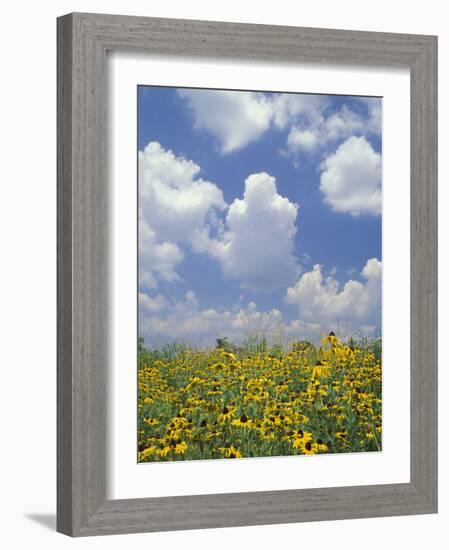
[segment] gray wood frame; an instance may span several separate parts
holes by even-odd
[[[437,37],[429,36],[242,24],[75,13],[58,18],[58,406],[58,446],[57,531],[75,536],[264,524],[431,513],[437,511]],[[106,500],[106,402],[105,391],[107,372],[107,262],[106,97],[105,58],[107,50],[126,50],[141,52],[218,57],[398,66],[410,67],[411,74],[411,479],[410,483],[351,487],[117,500]]]

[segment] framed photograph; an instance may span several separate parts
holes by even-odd
[[[428,36],[75,13],[58,18],[58,532],[78,536],[432,513],[437,509],[437,38]]]

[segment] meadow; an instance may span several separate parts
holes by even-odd
[[[248,342],[244,347],[233,346],[225,339],[217,340],[216,349],[196,350],[181,344],[168,345],[160,349],[148,349],[139,340],[138,367],[138,462],[277,456],[376,451],[381,450],[382,432],[381,392],[382,384],[380,340],[342,342],[332,333],[315,346],[307,342],[295,342],[285,349],[278,346],[270,347],[263,341]]]

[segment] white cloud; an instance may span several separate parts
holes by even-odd
[[[195,293],[190,290],[186,294],[184,300],[174,301],[169,304],[164,300],[159,308],[160,297],[151,298],[144,294],[139,295],[139,306],[141,314],[140,333],[145,339],[147,344],[164,342],[176,340],[187,340],[195,345],[202,346],[214,346],[216,338],[226,336],[232,341],[239,342],[251,334],[266,335],[271,337],[281,322],[282,316],[279,310],[274,309],[264,312],[258,311],[256,303],[251,302],[244,308],[240,303],[229,309],[201,309]]]
[[[228,209],[221,192],[217,186],[198,177],[200,170],[198,165],[161,147],[159,143],[152,142],[139,154],[140,216],[139,238],[140,248],[140,281],[143,288],[156,288],[159,280],[171,282],[180,279],[175,268],[184,259],[186,247],[195,253],[208,254],[219,261],[225,277],[239,282],[241,286],[256,290],[269,291],[292,283],[298,274],[298,266],[293,251],[298,206],[277,192],[275,179],[266,173],[252,174],[245,180],[245,191],[242,199],[235,199]],[[227,209],[226,218],[217,215],[222,211]]]
[[[276,94],[272,96],[271,103],[273,122],[275,126],[281,129],[285,128],[300,117],[308,121],[315,123],[320,119],[322,113],[328,105],[328,100],[325,96],[319,95],[300,94],[292,93],[283,93],[281,94]]]
[[[185,256],[180,244],[194,246],[198,235],[208,236],[212,228],[217,225],[214,216],[214,210],[226,208],[221,190],[214,184],[199,178],[200,167],[193,162],[182,157],[177,157],[172,151],[163,149],[159,143],[151,141],[139,155],[139,235],[140,283],[147,288],[155,288],[160,280],[171,282],[179,279],[175,269]]]
[[[336,143],[341,140],[353,136],[379,135],[381,131],[381,104],[380,99],[367,98],[363,98],[362,102],[366,105],[366,113],[356,112],[344,104],[340,110],[332,113],[328,116],[319,116],[311,120],[303,120],[302,122],[293,124],[290,129],[287,140],[287,146],[289,151],[292,155],[296,155],[303,151],[306,152],[311,152],[324,147],[328,144]]]
[[[302,275],[294,286],[289,288],[285,297],[285,302],[297,307],[297,318],[288,322],[284,320],[281,312],[277,307],[262,312],[254,301],[243,306],[241,298],[230,308],[214,308],[202,309],[195,293],[189,290],[181,300],[168,299],[160,294],[152,296],[146,293],[139,294],[139,305],[140,319],[139,330],[148,345],[158,345],[169,341],[184,340],[195,346],[214,346],[216,338],[227,336],[231,342],[239,343],[250,335],[265,337],[270,344],[278,342],[287,346],[293,341],[305,339],[318,343],[322,337],[331,330],[337,331],[339,337],[346,338],[358,331],[368,336],[373,335],[380,329],[381,307],[381,282],[382,264],[375,258],[369,259],[361,272],[363,282],[349,280],[341,289],[335,278],[323,276],[321,266],[315,265],[313,270]]]
[[[195,128],[208,130],[218,140],[221,153],[229,153],[242,148],[258,139],[273,125],[277,128],[284,129],[300,117],[309,121],[316,121],[329,103],[325,96],[287,93],[272,94],[268,95],[256,92],[211,90],[192,90],[180,89],[177,93],[186,100],[194,115]]]
[[[152,297],[145,293],[139,293],[138,299],[139,301],[139,309],[143,312],[151,314],[160,312],[167,308],[169,304],[166,299],[162,294],[158,294]]]
[[[159,240],[165,240],[178,243],[192,241],[196,232],[207,229],[207,215],[215,209],[223,209],[227,206],[224,201],[222,192],[215,184],[199,178],[200,167],[193,162],[182,157],[175,156],[171,150],[164,150],[158,142],[150,142],[139,155],[139,194],[141,214],[155,232]]]
[[[187,103],[193,114],[195,127],[209,132],[217,139],[221,153],[230,153],[240,149],[257,140],[271,127],[288,130],[287,149],[280,152],[290,154],[297,164],[297,156],[302,152],[309,153],[352,136],[381,135],[381,98],[359,98],[359,105],[365,105],[362,109],[351,109],[345,104],[337,111],[326,115],[326,110],[329,106],[329,98],[325,96],[293,93],[275,93],[267,94],[255,92],[216,90],[195,90],[181,89],[177,92]]]
[[[359,101],[366,105],[368,110],[368,120],[369,128],[371,132],[380,135],[382,127],[382,102],[381,98],[374,98],[366,97],[364,98],[359,98]]]
[[[377,215],[381,213],[381,155],[374,150],[365,137],[358,137],[352,136],[339,146],[335,153],[329,156],[323,161],[320,188],[324,195],[324,199],[336,212],[349,213],[355,216],[362,214],[370,214]]]
[[[277,191],[275,178],[266,173],[251,174],[245,181],[245,191],[242,199],[235,199],[229,208],[226,219],[226,229],[222,239],[209,242],[208,251],[220,261],[225,277],[239,281],[241,286],[255,290],[270,291],[291,283],[298,274],[298,264],[293,252],[298,206],[280,195]]]
[[[320,143],[320,138],[319,134],[315,131],[310,129],[306,129],[302,130],[295,126],[292,126],[288,135],[287,140],[287,144],[288,148],[291,152],[295,153],[301,150],[306,152],[312,151],[316,149]]]
[[[174,243],[166,241],[158,241],[155,233],[143,219],[139,219],[139,281],[141,286],[148,288],[157,288],[159,280],[170,282],[180,279],[175,270],[177,265],[183,260],[184,255],[180,248]]]
[[[199,129],[204,129],[210,132],[219,140],[221,153],[229,153],[241,148],[258,139],[269,127],[272,114],[271,105],[264,94],[253,92],[242,92],[211,90],[192,90],[182,89],[177,91],[181,97],[186,99],[194,115],[195,127]]]
[[[321,340],[326,334],[326,329],[319,323],[311,321],[304,321],[300,319],[295,319],[286,324],[283,325],[282,329],[285,341],[287,344],[291,342],[305,340],[318,344],[319,344]],[[342,335],[338,336],[342,338]]]
[[[361,272],[364,282],[349,280],[341,289],[338,282],[331,276],[323,277],[322,268],[319,264],[314,266],[312,271],[305,273],[300,277],[295,286],[288,288],[284,299],[286,303],[298,306],[298,317],[302,322],[318,324],[321,333],[339,329],[341,336],[346,336],[363,328],[380,328],[381,304],[381,283],[382,265],[380,261],[375,258],[369,259]]]
[[[355,112],[346,105],[343,105],[340,110],[330,115],[324,122],[324,129],[326,133],[328,141],[334,141],[354,135],[360,135],[374,133],[378,133],[378,129],[371,119],[371,114],[370,110],[366,116]]]

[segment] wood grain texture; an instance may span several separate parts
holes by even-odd
[[[58,99],[57,114],[58,153],[57,158],[57,261],[57,317],[58,321],[57,340],[57,498],[58,505],[57,529],[62,532],[71,532],[73,514],[72,509],[73,496],[72,487],[72,366],[72,327],[71,323],[72,307],[72,282],[72,259],[71,255],[72,241],[71,222],[72,218],[71,209],[72,200],[71,193],[71,169],[72,165],[71,144],[72,110],[72,58],[71,54],[72,36],[71,17],[58,20],[57,69],[58,73],[57,84],[57,95]]]
[[[58,489],[57,530],[73,536],[295,522],[396,515],[431,513],[437,510],[437,109],[437,38],[430,36],[364,32],[89,14],[71,14],[58,19]],[[106,434],[107,330],[107,252],[108,232],[106,154],[106,52],[113,49],[173,55],[274,60],[279,63],[304,61],[330,63],[407,66],[411,74],[411,483],[369,486],[120,500],[106,501]]]
[[[411,258],[411,443],[411,480],[415,487],[427,496],[437,509],[437,363],[437,343],[438,339],[437,324],[437,257],[438,253],[437,230],[437,123],[437,43],[435,39],[420,54],[411,67]]]

